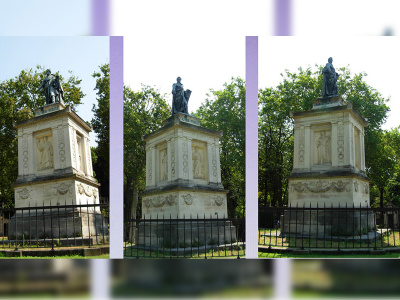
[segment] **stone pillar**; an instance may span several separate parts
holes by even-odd
[[[338,123],[336,122],[332,122],[331,125],[332,130],[331,131],[331,153],[332,157],[331,159],[332,163],[332,167],[336,167],[339,165],[338,156]]]
[[[187,144],[188,162],[188,180],[191,181],[194,179],[193,172],[194,172],[193,167],[193,158],[192,139],[187,138]]]
[[[311,169],[312,159],[312,147],[311,142],[312,144],[311,131],[311,125],[306,125],[305,127],[304,125],[305,134],[304,153],[305,151],[304,160],[304,168],[307,169]]]
[[[346,121],[343,125],[344,129],[344,163],[345,167],[346,165],[350,166],[352,162],[351,155],[352,155],[351,138],[351,125],[350,121]]]
[[[207,176],[209,184],[210,183],[217,183],[216,177],[213,173],[213,161],[215,161],[214,146],[213,144],[209,143],[207,145],[207,149],[206,149],[208,160],[208,176]]]
[[[150,154],[149,171],[149,176],[150,184],[151,186],[155,186],[157,185],[156,176],[157,178],[156,169],[156,151],[155,147],[151,147],[150,150]]]

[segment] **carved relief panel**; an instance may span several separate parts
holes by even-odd
[[[313,154],[314,152],[313,159],[313,164],[316,165],[323,165],[330,164],[332,163],[331,142],[331,131],[332,130],[328,129],[326,130],[322,130],[314,131],[314,135],[313,137],[314,143]]]
[[[42,171],[53,170],[54,168],[54,154],[53,141],[53,137],[51,129],[39,132],[34,135],[35,137],[34,139],[35,143],[34,147],[35,151],[35,168],[38,172]]]
[[[207,179],[208,163],[206,147],[206,143],[192,140],[192,153],[193,179],[201,179],[205,180]]]

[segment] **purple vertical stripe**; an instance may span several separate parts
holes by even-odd
[[[110,258],[123,258],[123,37],[119,36],[111,36],[110,39]]]
[[[110,290],[111,292],[111,285],[110,283],[112,274],[110,273],[111,264],[109,260],[101,259],[93,259],[90,261],[91,271],[91,277],[90,275],[91,283],[91,299],[110,299],[111,295]]]
[[[258,37],[254,36],[247,36],[246,39],[246,161],[246,235],[246,258],[257,258],[258,256],[258,208]]]
[[[274,0],[274,35],[279,36],[288,36],[292,35],[291,28],[292,21],[291,16],[291,11],[292,5],[291,0]]]
[[[108,36],[110,31],[110,0],[91,0],[92,13],[91,24],[91,36]]]

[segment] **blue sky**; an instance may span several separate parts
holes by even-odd
[[[109,37],[76,37],[0,37],[0,64],[1,68],[0,77],[0,81],[2,81],[16,77],[22,70],[27,69],[34,68],[38,65],[51,69],[52,73],[58,72],[65,78],[70,77],[69,70],[76,76],[82,80],[81,86],[83,93],[87,95],[82,99],[82,104],[76,107],[77,113],[86,121],[90,121],[94,115],[91,111],[93,104],[97,103],[95,88],[95,79],[91,76],[95,71],[99,71],[99,65],[109,62]],[[95,135],[91,134],[91,145],[95,146]]]
[[[40,0],[0,0],[0,36],[14,36],[47,35],[51,36],[70,35],[89,35],[91,22],[91,0],[60,0],[56,1]]]

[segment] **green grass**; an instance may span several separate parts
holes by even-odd
[[[162,252],[142,250],[138,249],[135,249],[128,247],[124,251],[124,257],[129,258],[129,257],[134,258],[139,257],[140,259],[145,258],[208,258],[237,258],[238,256],[243,258],[245,255],[245,250],[241,249],[232,249],[234,250],[227,249],[211,250],[213,249],[208,250],[205,254],[201,249],[200,251],[196,248],[186,250],[185,253],[172,253],[166,249]]]
[[[59,256],[31,256],[13,257],[6,257],[2,255],[1,254],[0,259],[110,259],[109,254],[103,254],[105,255],[95,256],[85,256],[75,255],[67,256],[69,255]]]
[[[328,248],[335,249],[342,248],[340,249],[349,248],[375,248],[382,249],[390,247],[400,247],[400,235],[399,231],[393,231],[388,233],[384,233],[382,236],[378,237],[376,241],[368,241],[355,238],[354,241],[350,239],[344,240],[335,240],[335,237],[328,237],[324,240],[320,239],[304,237],[283,237],[279,237],[280,231],[278,230],[263,230],[259,230],[259,245],[275,247],[294,248],[299,248],[303,246],[306,248]],[[278,235],[276,236],[268,236],[270,235]]]
[[[300,254],[294,254],[289,252],[285,253],[269,253],[259,252],[258,255],[259,258],[400,258],[400,253],[388,253],[379,255],[365,254],[344,254],[346,253],[340,254],[323,254],[311,253],[302,255]]]

